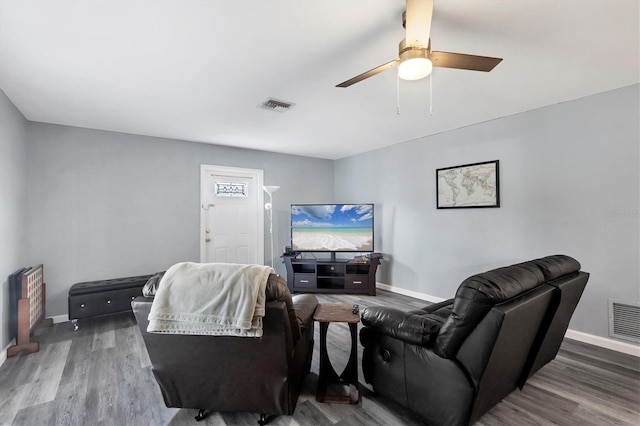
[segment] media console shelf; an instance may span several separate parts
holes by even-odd
[[[287,281],[290,292],[317,293],[347,293],[376,295],[376,271],[382,257],[376,254],[369,257],[367,263],[356,263],[352,260],[345,260],[333,259],[329,260],[317,259],[299,259],[294,256],[283,255],[287,273]]]

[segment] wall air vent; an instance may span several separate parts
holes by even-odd
[[[273,111],[282,113],[287,111],[296,104],[270,98],[258,106],[261,108]]]
[[[630,341],[640,343],[640,303],[622,301],[609,299],[609,335],[612,337]]]

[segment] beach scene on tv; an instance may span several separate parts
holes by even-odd
[[[373,251],[373,204],[332,204],[330,205],[292,205],[291,210],[292,238],[292,250],[297,251],[341,251],[368,252]]]

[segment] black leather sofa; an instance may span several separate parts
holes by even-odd
[[[313,314],[317,305],[317,297],[307,294],[291,296],[285,280],[271,273],[266,288],[266,313],[263,319],[263,336],[259,338],[165,334],[147,333],[148,317],[154,297],[138,297],[131,303],[152,365],[152,369],[167,407],[192,408],[201,410],[195,418],[202,421],[208,410],[217,411],[250,412],[262,414],[258,423],[265,424],[273,415],[290,415],[294,412],[304,377],[310,369],[314,340]],[[154,276],[144,290],[145,294],[154,294],[161,273]]]
[[[572,315],[588,280],[589,274],[580,271],[580,264],[569,256],[555,255],[490,271],[469,277],[458,288],[455,298],[414,311],[407,312],[385,307],[366,308],[362,313],[361,343],[364,347],[362,363],[365,380],[373,386],[374,391],[408,408],[430,425],[458,425],[471,424],[518,387],[522,389],[528,378],[556,356]]]

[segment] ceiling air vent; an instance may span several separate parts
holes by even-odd
[[[273,111],[282,113],[288,111],[291,107],[295,105],[295,104],[271,98],[269,98],[260,105],[258,106],[261,108]]]
[[[626,302],[609,299],[609,334],[611,337],[618,338],[638,343],[640,343],[640,304],[632,302]]]

